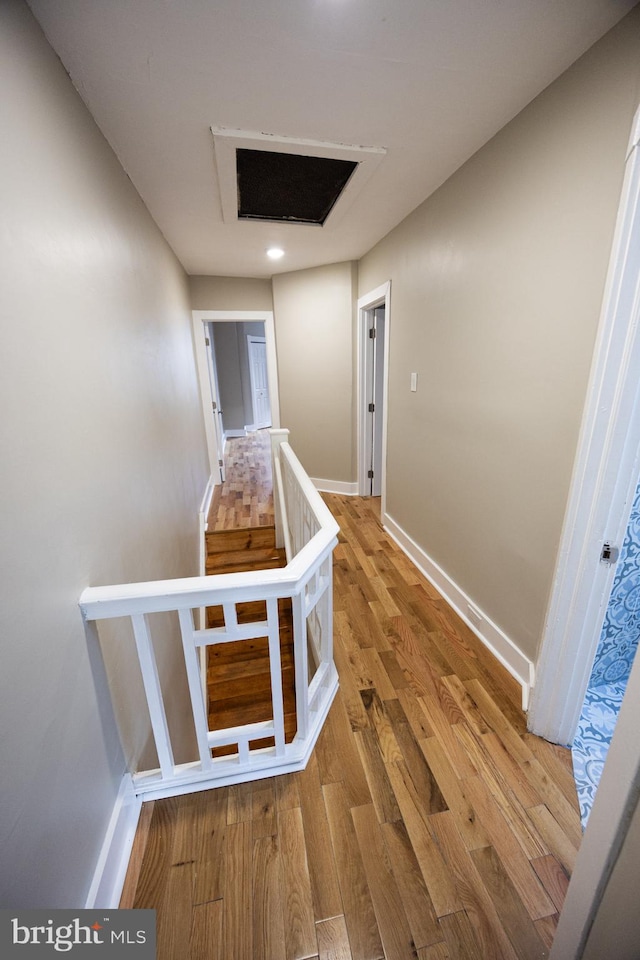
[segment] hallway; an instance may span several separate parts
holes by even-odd
[[[410,960],[531,960],[547,956],[582,833],[569,752],[527,734],[518,687],[380,527],[378,500],[328,495],[324,497],[342,529],[335,553],[335,658],[342,685],[308,767],[301,773],[145,804],[121,905],[158,909],[158,960],[282,960],[310,958],[321,960]]]
[[[209,532],[253,526],[274,526],[274,518],[270,436],[268,429],[252,432],[248,436],[228,439],[225,448],[225,481],[215,489],[207,520]]]

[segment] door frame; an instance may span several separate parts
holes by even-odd
[[[389,351],[390,337],[391,281],[389,280],[357,299],[357,368],[356,372],[357,420],[356,430],[357,440],[357,471],[358,495],[366,496],[368,492],[368,462],[367,457],[369,450],[366,426],[368,399],[367,388],[371,372],[368,368],[367,340],[368,336],[368,313],[376,307],[385,306],[385,326],[383,372],[382,449],[381,511],[383,517],[386,511],[386,473],[387,451]]]
[[[269,398],[271,407],[272,425],[275,429],[280,427],[280,413],[274,316],[272,311],[246,311],[192,310],[192,318],[196,366],[199,383],[212,482],[214,486],[221,482],[217,451],[214,419],[211,414],[213,400],[208,373],[206,335],[206,324],[213,322],[264,322]]]
[[[635,117],[625,163],[625,171],[580,437],[552,589],[529,714],[529,730],[556,743],[571,743],[575,734],[614,579],[615,567],[599,560],[604,541],[621,545],[628,523],[640,469],[640,252],[640,108]]]
[[[211,397],[215,404],[215,414],[213,418],[213,426],[217,444],[216,451],[218,458],[221,483],[225,481],[224,456],[224,450],[225,436],[223,414],[221,407],[220,391],[218,379],[217,360],[213,335],[213,330],[210,324],[204,324],[205,334],[207,369],[209,376],[208,381],[211,387]]]

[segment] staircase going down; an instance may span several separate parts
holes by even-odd
[[[272,719],[271,682],[269,664],[268,642],[266,637],[218,644],[209,647],[207,653],[207,689],[209,729],[214,730]],[[275,527],[260,526],[206,532],[206,575],[280,568],[286,566],[284,551],[275,547]],[[296,732],[296,711],[291,600],[279,600],[280,642],[286,742],[292,742]],[[237,603],[237,618],[239,624],[266,619],[266,601]],[[207,607],[207,628],[224,626],[223,607]],[[230,746],[213,749],[213,757],[235,753],[236,747]],[[251,742],[252,748],[273,746],[273,737]]]

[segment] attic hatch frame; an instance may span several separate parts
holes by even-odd
[[[316,140],[276,136],[278,135],[211,126],[223,222],[228,223],[257,223],[276,224],[280,227],[295,226],[299,229],[306,227],[310,229],[334,227],[349,209],[386,155],[386,149],[380,147],[352,145]],[[236,150],[249,150],[355,162],[356,165],[322,224],[302,221],[281,219],[244,218],[238,216],[238,197],[236,155]]]

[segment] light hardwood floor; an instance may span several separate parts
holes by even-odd
[[[400,960],[511,960],[547,957],[582,833],[569,752],[527,734],[518,686],[381,529],[378,500],[327,495],[326,500],[342,528],[335,556],[335,656],[342,685],[306,771],[245,785],[145,804],[121,905],[158,909],[158,960]]]
[[[268,430],[261,430],[240,438],[233,438],[227,441],[225,452],[225,482],[215,490],[208,518],[208,530],[213,531],[274,524],[274,513],[273,509],[270,440]]]

